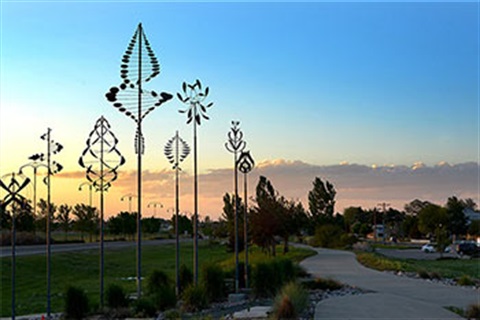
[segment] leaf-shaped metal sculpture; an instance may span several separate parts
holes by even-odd
[[[187,142],[179,136],[177,131],[175,136],[168,140],[164,148],[164,153],[168,160],[173,166],[172,169],[176,169],[181,170],[179,164],[187,157],[190,152],[190,148]]]
[[[255,164],[254,160],[253,159],[250,154],[250,151],[243,151],[240,155],[237,161],[237,166],[239,171],[245,174],[249,173],[253,168]]]
[[[242,140],[243,138],[243,134],[239,127],[240,122],[238,121],[231,121],[232,125],[231,130],[227,135],[228,136],[228,140],[225,144],[226,149],[230,152],[233,153],[242,152],[246,146],[246,142]]]
[[[177,98],[182,102],[189,105],[188,109],[183,110],[179,110],[180,113],[187,113],[187,125],[195,119],[196,122],[199,126],[201,123],[201,119],[207,120],[211,119],[207,115],[207,109],[213,105],[213,101],[207,104],[202,103],[207,97],[209,92],[209,88],[207,86],[203,92],[202,87],[200,80],[197,79],[194,84],[187,84],[185,81],[182,86],[183,95],[177,92]]]
[[[117,169],[125,163],[125,159],[117,148],[118,140],[111,130],[111,126],[105,118],[102,115],[96,122],[93,129],[90,133],[86,142],[87,146],[82,153],[79,159],[79,165],[86,169],[86,178],[93,186],[98,191],[104,191],[108,190],[112,182],[116,180],[118,176]]]
[[[117,169],[125,163],[125,159],[121,154],[117,148],[118,140],[111,130],[110,124],[102,115],[96,122],[93,129],[90,133],[86,142],[87,146],[82,153],[79,159],[79,165],[86,169],[86,177],[96,191],[100,191],[100,306],[103,306],[103,280],[104,266],[103,262],[104,240],[104,192],[110,188],[112,182],[116,180],[118,176]]]

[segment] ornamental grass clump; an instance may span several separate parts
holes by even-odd
[[[276,297],[273,308],[273,314],[275,319],[296,319],[304,310],[307,307],[309,299],[308,293],[302,286],[295,282],[290,282],[284,286]]]

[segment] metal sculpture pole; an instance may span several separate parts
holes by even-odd
[[[205,105],[203,103],[209,92],[209,87],[206,87],[203,92],[201,82],[197,79],[194,84],[188,84],[183,81],[182,88],[183,94],[177,93],[178,99],[183,103],[188,104],[188,108],[185,110],[179,110],[180,113],[187,113],[187,124],[191,123],[193,119],[193,140],[194,184],[194,221],[193,225],[194,239],[194,284],[198,285],[198,187],[197,164],[197,125],[201,125],[201,119],[210,120],[206,113],[208,108],[212,107],[213,101]]]
[[[228,140],[225,144],[226,149],[230,152],[234,154],[234,188],[235,192],[234,203],[234,217],[235,239],[235,292],[238,293],[239,289],[239,266],[238,255],[239,251],[238,244],[238,202],[238,180],[237,159],[238,153],[243,151],[246,145],[246,142],[242,140],[243,134],[239,127],[240,121],[231,121],[232,125],[231,130],[228,134]]]
[[[186,142],[178,135],[178,131],[176,131],[176,135],[168,141],[164,148],[164,152],[167,158],[172,165],[173,163],[173,168],[175,171],[175,235],[176,239],[175,244],[176,249],[175,252],[176,264],[175,262],[176,291],[177,297],[180,293],[179,265],[179,229],[178,225],[179,205],[179,171],[181,171],[179,164],[187,157],[190,152],[190,148]]]
[[[163,204],[162,203],[157,201],[152,201],[154,202],[150,202],[147,206],[147,208],[153,207],[154,213],[153,215],[155,218],[156,214],[156,209],[158,205],[161,208],[163,208]]]
[[[82,187],[84,186],[88,186],[89,194],[89,206],[92,207],[92,197],[93,183],[92,183],[88,181],[86,182],[84,182],[79,185],[79,191],[82,191]]]
[[[23,208],[26,203],[26,199],[19,194],[28,184],[31,180],[28,178],[23,178],[23,181],[17,181],[18,174],[12,173],[2,176],[0,179],[0,187],[7,191],[7,194],[1,202],[0,205],[5,212],[7,206],[12,203],[11,249],[11,257],[12,261],[11,268],[11,306],[12,320],[14,320],[16,312],[15,307],[16,301],[15,297],[16,281],[15,283],[16,275],[16,229],[15,218],[16,220],[15,211],[19,208],[15,205],[19,205]],[[10,178],[10,182],[6,185],[2,180],[6,178]]]
[[[245,284],[245,288],[249,288],[249,283],[248,268],[249,264],[248,255],[248,217],[247,213],[248,209],[247,184],[247,175],[253,168],[255,164],[253,159],[250,154],[250,151],[246,151],[241,153],[240,157],[238,159],[237,164],[238,170],[244,174],[244,241],[245,261],[244,274]]]
[[[44,164],[40,162],[34,161],[31,162],[24,165],[19,168],[19,173],[23,175],[23,169],[29,167],[33,169],[33,186],[34,190],[33,195],[33,208],[34,216],[38,215],[37,214],[36,205],[37,207],[37,202],[36,198],[37,192],[37,173],[38,169],[42,167],[46,168],[48,167]]]
[[[50,228],[51,220],[51,176],[59,172],[63,169],[63,166],[51,159],[52,154],[57,154],[63,149],[62,145],[56,142],[51,139],[51,128],[48,128],[46,133],[41,136],[42,140],[46,141],[47,145],[47,154],[40,153],[32,155],[29,159],[35,161],[44,161],[46,156],[48,173],[43,182],[47,185],[47,206],[46,229],[46,243],[47,251],[46,249],[47,271],[47,316],[50,320],[51,308],[51,290],[50,286],[51,270],[51,240],[50,242],[51,232]]]
[[[100,276],[100,307],[103,307],[104,297],[104,192],[108,191],[112,182],[116,180],[118,176],[117,171],[119,167],[125,163],[125,160],[117,148],[118,140],[110,129],[110,124],[102,115],[96,122],[94,128],[91,132],[86,142],[87,146],[79,158],[79,165],[86,169],[86,177],[90,185],[90,208],[91,206],[91,194],[92,186],[100,194]]]
[[[141,297],[141,226],[142,174],[142,156],[144,152],[144,139],[142,129],[142,121],[153,110],[169,100],[173,97],[171,94],[163,92],[159,94],[154,91],[147,91],[142,88],[142,84],[149,81],[160,74],[160,66],[156,57],[146,37],[141,24],[139,24],[123,56],[121,67],[121,77],[124,81],[117,87],[112,87],[106,95],[107,100],[113,103],[113,106],[136,122],[135,150],[137,155],[137,189],[138,199],[137,232],[137,297]]]

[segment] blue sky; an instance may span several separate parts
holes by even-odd
[[[120,60],[138,23],[142,22],[147,36],[161,64],[161,74],[147,88],[158,91],[178,92],[183,81],[192,82],[198,78],[211,89],[210,99],[215,103],[208,113],[212,119],[200,127],[200,171],[230,167],[232,160],[224,145],[231,120],[240,119],[248,146],[257,162],[279,159],[297,160],[316,165],[332,165],[344,162],[366,165],[410,165],[419,161],[431,165],[444,161],[454,164],[479,160],[479,2],[400,3],[382,2],[257,3],[67,2],[35,2],[1,1],[0,170],[2,174],[21,165],[27,157],[41,147],[39,137],[49,125],[66,148],[59,157],[68,171],[80,170],[76,163],[91,127],[100,115],[105,115],[121,140],[120,148],[127,158],[127,168],[135,168],[133,149],[134,124],[106,102],[103,95],[111,87],[120,83]],[[153,112],[144,122],[147,150],[145,160],[151,171],[169,167],[162,153],[165,142],[179,129],[183,137],[191,142],[191,128],[185,124],[185,117],[177,112],[182,105],[176,100]]]

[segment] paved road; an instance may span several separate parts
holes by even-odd
[[[366,268],[358,263],[353,252],[323,249],[316,249],[318,254],[305,260],[301,264],[312,274],[319,277],[332,278],[344,283],[364,289],[373,291],[367,294],[328,299],[320,302],[317,306],[314,319],[462,319],[457,315],[445,309],[446,306],[454,306],[464,308],[473,303],[480,303],[480,292],[469,288],[455,287],[427,282],[423,280],[400,277],[387,273],[380,272]]]
[[[74,251],[99,250],[99,243],[77,243],[75,244],[52,244],[51,249],[51,253],[68,252]],[[36,255],[41,254],[46,254],[46,245],[31,245],[29,246],[16,246],[16,256]],[[117,242],[105,242],[105,250],[122,248],[129,247],[134,247],[136,244],[136,242],[123,241]],[[150,245],[154,245],[174,243],[175,239],[164,239],[160,240],[148,240],[142,241],[142,246]],[[11,246],[2,246],[0,253],[0,258],[11,256]],[[180,241],[188,241],[183,239]]]

